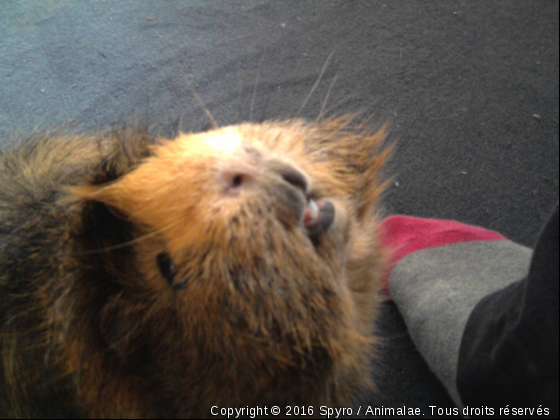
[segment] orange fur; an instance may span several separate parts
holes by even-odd
[[[387,128],[372,132],[347,116],[313,124],[300,120],[237,125],[197,134],[181,134],[174,140],[139,141],[138,151],[130,146],[113,147],[114,137],[103,138],[94,148],[91,139],[82,140],[76,151],[69,145],[66,165],[79,165],[87,144],[104,165],[96,165],[94,156],[80,179],[67,182],[60,165],[45,166],[54,156],[43,143],[31,160],[43,159],[37,169],[28,163],[25,178],[29,184],[57,176],[59,195],[49,208],[33,217],[55,217],[49,224],[54,251],[49,258],[57,270],[46,273],[42,265],[35,268],[37,286],[32,293],[42,343],[35,350],[19,348],[43,360],[48,352],[48,370],[57,386],[64,391],[76,414],[86,417],[183,417],[208,416],[210,406],[237,406],[279,404],[347,404],[358,389],[371,385],[370,365],[375,339],[373,332],[380,282],[387,258],[377,236],[379,200],[384,188],[380,172],[391,151],[383,146]],[[315,244],[310,238],[288,199],[294,192],[279,175],[290,169],[302,174],[314,199],[328,200],[335,208],[334,222]],[[12,381],[33,366],[15,367],[19,357],[3,349],[4,368],[0,378],[13,395],[7,399],[13,408],[7,414],[23,415],[42,411],[27,411],[15,402],[23,398]],[[155,261],[162,251],[172,258],[180,288],[169,287]],[[9,200],[0,198],[0,224],[9,225]],[[3,348],[19,345],[27,340],[10,341],[6,327],[0,330]],[[231,176],[243,174],[243,188],[230,189]],[[25,392],[33,395],[45,389],[38,385]],[[15,325],[15,338],[24,333],[22,324]],[[14,280],[0,277],[0,288]],[[117,174],[104,178],[99,171]]]

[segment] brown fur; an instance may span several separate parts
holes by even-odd
[[[183,134],[171,141],[128,132],[110,134],[100,138],[47,136],[29,141],[1,158],[0,172],[0,417],[208,417],[210,406],[231,407],[277,405],[347,405],[357,390],[371,385],[370,365],[375,337],[372,332],[385,256],[377,236],[379,199],[384,187],[379,173],[390,152],[382,147],[386,129],[371,133],[348,116],[316,124],[297,120],[238,125],[199,134]],[[305,174],[314,198],[330,200],[335,208],[335,223],[317,240],[312,242],[286,202],[289,189],[278,176],[278,168],[291,167]],[[170,287],[155,263],[160,252],[167,252],[174,262],[178,287]],[[250,184],[239,193],[225,193],[223,181],[229,172],[247,174]]]

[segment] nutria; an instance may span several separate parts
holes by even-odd
[[[348,405],[357,391],[371,385],[370,365],[376,339],[373,331],[380,281],[387,259],[376,234],[383,183],[379,172],[390,152],[383,144],[387,130],[371,131],[348,116],[322,122],[288,121],[243,124],[165,140],[127,129],[96,136],[43,135],[28,140],[1,156],[0,171],[0,417],[104,417],[210,417],[210,407]]]

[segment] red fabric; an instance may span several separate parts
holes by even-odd
[[[496,232],[450,220],[425,219],[405,216],[392,216],[382,221],[380,228],[380,232],[383,245],[393,251],[392,261],[383,283],[383,290],[389,297],[388,283],[389,275],[396,264],[407,255],[420,250],[460,243],[478,241],[508,240],[504,236]]]

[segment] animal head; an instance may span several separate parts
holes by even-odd
[[[346,401],[358,387],[367,385],[377,281],[384,264],[376,233],[379,199],[384,187],[379,173],[390,152],[382,146],[386,133],[384,127],[376,133],[354,123],[351,116],[329,121],[312,123],[296,120],[232,126],[156,142],[132,168],[101,183],[99,173],[83,184],[65,189],[79,210],[73,217],[73,249],[60,259],[64,280],[59,279],[48,300],[48,341],[63,377],[73,378],[79,404],[95,415],[207,415],[208,406],[277,403],[329,403]],[[107,170],[106,161],[98,172]]]

